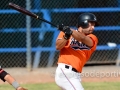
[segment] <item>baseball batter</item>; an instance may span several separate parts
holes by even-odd
[[[58,25],[58,29],[61,31],[58,36],[56,42],[56,49],[61,51],[60,52],[60,53],[58,61],[58,66],[56,70],[55,77],[55,81],[58,86],[62,88],[62,90],[84,90],[84,89],[81,84],[80,72],[81,73],[82,73],[82,69],[85,64],[89,59],[94,51],[96,50],[96,48],[98,41],[97,37],[91,33],[94,31],[94,27],[98,25],[98,23],[95,15],[91,13],[83,13],[78,17],[77,26],[78,29],[76,30],[69,28],[68,26]]]
[[[14,90],[28,90],[20,86],[18,82],[9,74],[0,67],[0,79],[4,81],[5,82],[6,81],[16,89]]]

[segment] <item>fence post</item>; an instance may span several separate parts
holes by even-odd
[[[26,61],[28,71],[31,71],[32,70],[31,59],[31,29],[30,31],[31,25],[31,18],[28,16],[26,16],[26,26],[27,30],[26,33],[26,37],[27,41],[26,39],[27,53],[26,51],[27,59],[27,63]],[[29,10],[31,9],[31,6],[30,3],[31,5],[30,1],[32,0],[26,0],[26,9]]]
[[[116,66],[120,66],[120,48],[119,46],[118,56],[116,62]],[[120,7],[120,0],[118,0],[118,7]]]

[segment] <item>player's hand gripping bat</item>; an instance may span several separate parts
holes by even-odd
[[[20,6],[13,3],[9,3],[9,7],[10,7],[24,14],[28,15],[32,17],[40,20],[52,25],[56,27],[58,27],[58,26],[42,18],[41,18],[37,15],[21,7]]]

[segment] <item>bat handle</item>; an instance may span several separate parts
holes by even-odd
[[[38,15],[37,18],[38,19],[39,19],[55,27],[56,27],[58,26],[44,19],[40,18],[39,17]]]

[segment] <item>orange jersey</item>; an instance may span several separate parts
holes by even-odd
[[[92,39],[94,43],[93,47],[91,47],[91,48],[81,42],[79,42],[72,37],[68,40],[68,42],[65,47],[63,47],[60,51],[59,60],[58,58],[58,63],[64,63],[70,65],[77,70],[77,71],[82,72],[82,69],[85,64],[89,59],[92,54],[96,49],[96,48],[98,41],[97,37],[95,35],[91,34],[87,35]],[[58,39],[63,38],[64,33],[62,32],[61,31],[57,38]]]

